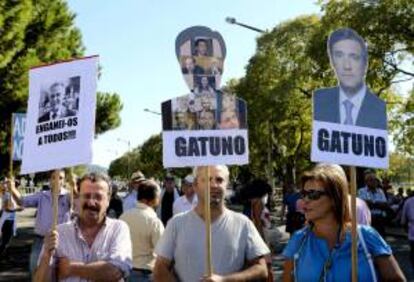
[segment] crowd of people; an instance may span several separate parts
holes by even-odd
[[[206,167],[198,167],[183,179],[179,190],[174,177],[167,173],[161,184],[138,171],[133,173],[128,184],[129,190],[127,195],[121,198],[117,193],[119,187],[104,174],[89,173],[77,180],[71,176],[65,184],[65,170],[56,170],[50,173],[50,189],[22,197],[13,179],[4,179],[0,187],[2,196],[1,235],[0,251],[2,256],[7,253],[7,247],[16,229],[16,213],[26,207],[36,207],[35,236],[30,255],[30,270],[34,281],[121,281],[208,281],[273,281],[271,262],[272,248],[269,248],[267,232],[271,226],[268,198],[273,189],[265,180],[255,179],[247,184],[242,195],[246,204],[243,213],[233,211],[226,206],[226,197],[229,186],[230,173],[226,166],[210,166],[208,180]],[[283,281],[337,281],[337,277],[348,277],[343,281],[351,281],[351,212],[347,176],[339,165],[319,164],[302,175],[300,189],[292,185],[285,185],[281,217],[286,219],[286,230],[290,235],[290,239],[283,252],[284,264]],[[383,238],[385,225],[408,224],[411,250],[411,260],[414,268],[414,201],[412,195],[404,196],[402,188],[395,196],[391,191],[390,182],[386,179],[380,181],[373,170],[365,173],[365,187],[358,189],[357,219],[358,223],[358,281],[405,281],[405,277],[393,255],[391,248]],[[210,204],[212,241],[212,276],[206,276],[205,204]],[[52,231],[52,192],[54,188],[58,194],[58,227]],[[210,202],[206,203],[204,192],[209,181],[211,192]]]

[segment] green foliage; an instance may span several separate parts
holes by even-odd
[[[95,134],[98,135],[109,130],[117,127],[121,125],[121,120],[119,114],[123,107],[121,100],[118,94],[114,93],[109,93],[97,92],[97,107],[95,125]]]
[[[301,17],[278,26],[270,32],[259,38],[257,52],[250,60],[245,77],[241,79],[236,91],[248,104],[249,122],[250,168],[252,172],[258,176],[276,175],[290,182],[294,181],[294,173],[292,169],[298,165],[303,167],[308,165],[307,161],[310,141],[311,100],[312,90],[318,86],[318,80],[313,79],[320,72],[314,67],[314,62],[308,57],[306,44],[310,39],[312,34],[318,29],[319,19],[313,15],[308,17]],[[290,166],[288,173],[282,173],[287,170]]]
[[[391,153],[390,156],[390,168],[385,171],[381,171],[379,175],[388,177],[392,182],[397,183],[414,183],[414,169],[413,167],[414,163],[413,159],[404,155],[400,153]]]
[[[84,53],[80,32],[74,25],[75,14],[69,10],[65,0],[1,0],[0,5],[0,164],[8,164],[8,148],[11,113],[16,112],[25,112],[27,107],[28,89],[28,72],[31,67],[72,58],[81,57]],[[119,97],[115,94],[99,93],[97,101],[98,108],[97,112],[106,114],[106,116],[100,115],[96,125],[97,135],[120,125],[119,112],[122,108]],[[1,165],[0,171],[4,171],[7,165]]]
[[[108,172],[111,177],[117,176],[125,179],[129,179],[131,173],[137,170],[141,170],[147,178],[152,177],[158,179],[163,179],[167,172],[177,177],[184,178],[187,174],[192,172],[190,168],[178,168],[166,170],[163,169],[162,158],[162,144],[161,135],[157,134],[150,137],[141,145],[130,152],[125,154],[121,157],[111,162]],[[128,163],[130,174],[127,173],[128,169]]]
[[[412,115],[413,95],[407,100],[398,95],[393,85],[405,80],[414,78],[414,72],[408,67],[413,65],[414,23],[414,2],[406,0],[361,1],[319,1],[323,12],[322,16],[304,16],[282,23],[259,38],[256,54],[250,59],[244,78],[240,79],[236,86],[233,81],[228,87],[233,89],[248,102],[249,117],[250,171],[259,176],[277,177],[288,182],[294,182],[295,173],[299,173],[309,165],[311,130],[311,102],[312,92],[316,89],[337,84],[327,56],[326,43],[329,34],[336,29],[342,27],[351,27],[367,40],[369,47],[369,69],[366,80],[369,87],[383,99],[387,101],[390,125],[398,144],[402,143],[406,152],[413,149],[412,144],[414,129],[409,122],[414,120]]]

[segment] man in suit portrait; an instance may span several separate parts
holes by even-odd
[[[367,45],[363,38],[350,28],[342,28],[332,32],[328,39],[328,54],[339,83],[339,85],[335,87],[316,90],[313,97],[313,108],[314,120],[328,122],[387,130],[386,103],[370,91],[365,82],[365,78],[368,62],[368,56]]]
[[[53,120],[61,117],[62,100],[65,92],[65,86],[63,83],[59,82],[54,82],[50,87],[49,94],[48,92],[47,102],[45,106],[45,110],[38,120],[39,123],[42,122]]]

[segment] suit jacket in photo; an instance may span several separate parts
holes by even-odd
[[[377,129],[387,130],[387,124],[386,105],[384,101],[374,94],[366,87],[366,93],[359,110],[355,124],[356,126],[367,127]],[[341,123],[340,114],[340,100],[339,87],[327,88],[316,90],[313,96],[313,112],[314,120],[335,123]]]

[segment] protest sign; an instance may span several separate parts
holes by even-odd
[[[33,68],[29,71],[29,96],[27,116],[27,124],[24,138],[25,142],[21,173],[23,174],[82,164],[90,163],[92,159],[92,143],[94,135],[96,99],[96,85],[98,56],[94,56]]]
[[[13,129],[12,136],[12,141],[13,145],[12,146],[13,150],[12,155],[12,159],[15,161],[21,161],[22,159],[23,150],[24,142],[24,135],[26,123],[26,114],[22,113],[13,113],[12,118]]]
[[[360,166],[376,168],[388,168],[388,139],[386,105],[384,101],[370,91],[365,82],[365,78],[368,66],[368,48],[364,39],[353,30],[349,28],[341,28],[331,33],[327,42],[328,56],[338,82],[338,86],[329,88],[319,89],[313,94],[313,126],[311,160],[315,162],[325,162],[346,165],[350,165],[350,176],[351,208],[352,214],[357,214],[356,205],[356,166]],[[356,217],[352,217],[352,225],[351,229],[352,239],[352,271],[351,276],[353,282],[357,282],[358,272],[357,239],[357,226]]]
[[[163,131],[163,161],[164,167],[175,167],[196,166],[220,164],[236,164],[240,165],[248,163],[247,111],[245,102],[234,95],[220,90],[221,77],[223,72],[223,65],[226,54],[226,49],[224,41],[220,34],[206,27],[196,25],[185,30],[178,35],[176,41],[176,54],[180,67],[181,72],[190,91],[188,95],[180,96],[162,103]]]
[[[353,30],[348,28],[343,28],[335,31],[329,37],[327,46],[329,58],[338,80],[338,86],[330,88],[318,89],[313,96],[313,127],[311,160],[315,162],[327,162],[355,166],[360,166],[376,168],[388,168],[388,141],[386,104],[377,95],[373,94],[365,83],[365,79],[368,63],[368,49],[364,39]]]
[[[220,89],[221,78],[223,71],[223,64],[226,54],[226,50],[224,40],[220,34],[206,27],[200,26],[194,26],[183,31],[176,37],[176,55],[180,65],[180,69],[186,83],[190,90],[188,95],[180,96],[162,103],[163,141],[163,165],[167,168],[175,167],[204,166],[206,180],[210,178],[210,165],[236,164],[248,164],[248,156],[247,111],[245,101],[238,98],[233,94]],[[210,277],[213,273],[211,243],[212,245],[210,204],[206,204],[204,208],[204,215],[206,242],[206,254],[205,259],[206,265],[205,274]],[[210,181],[206,181],[204,193],[204,201],[210,203]]]

